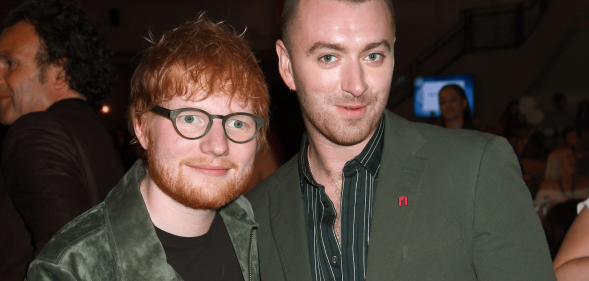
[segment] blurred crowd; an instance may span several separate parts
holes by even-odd
[[[577,204],[589,198],[589,100],[582,100],[573,109],[567,101],[567,97],[562,93],[555,93],[552,98],[552,110],[545,113],[537,108],[535,100],[531,98],[510,101],[497,123],[483,128],[471,115],[464,91],[457,85],[447,85],[439,91],[439,101],[441,116],[435,123],[450,129],[475,129],[502,136],[508,140],[519,160],[524,180],[534,201],[534,206],[542,220],[552,256],[554,258],[568,230],[577,214]]]

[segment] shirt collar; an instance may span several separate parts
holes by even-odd
[[[373,135],[361,153],[346,163],[344,167],[344,174],[348,170],[350,170],[358,165],[362,165],[362,167],[369,171],[373,177],[378,178],[378,172],[381,160],[384,141],[384,115],[383,115]],[[299,157],[299,173],[301,177],[301,181],[306,180],[317,187],[319,185],[313,177],[310,168],[308,158],[308,137],[305,132],[303,135]]]

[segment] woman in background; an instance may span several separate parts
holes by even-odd
[[[448,84],[441,88],[439,92],[439,105],[441,113],[441,125],[446,128],[451,129],[473,129],[470,108],[465,92],[461,86],[454,84]]]

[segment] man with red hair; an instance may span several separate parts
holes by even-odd
[[[232,32],[223,24],[213,23],[202,15],[195,21],[186,23],[167,33],[159,40],[152,40],[153,45],[146,52],[132,79],[129,115],[129,126],[146,152],[146,156],[135,164],[101,204],[72,221],[56,234],[28,269],[28,280],[259,280],[255,222],[250,204],[244,197],[239,195],[247,185],[256,152],[266,142],[264,138],[267,125],[269,97],[262,72],[245,40]]]

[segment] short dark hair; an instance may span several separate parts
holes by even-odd
[[[112,52],[105,44],[104,39],[95,26],[86,19],[84,11],[74,2],[61,0],[26,0],[12,10],[5,21],[5,29],[21,22],[25,22],[34,26],[36,33],[39,37],[40,46],[36,59],[42,75],[40,79],[44,79],[45,68],[50,65],[59,65],[63,67],[70,89],[78,92],[86,97],[89,104],[98,109],[109,94],[114,83],[115,71],[112,65]]]
[[[292,30],[292,24],[296,21],[296,17],[297,9],[301,0],[284,0],[284,4],[282,12],[281,25],[282,39],[288,49],[291,45],[290,44],[289,34]],[[395,28],[395,12],[393,7],[392,0],[383,0],[388,7],[390,11],[393,24],[393,28]],[[351,4],[359,4],[367,2],[372,0],[333,0],[336,1],[347,2]]]

